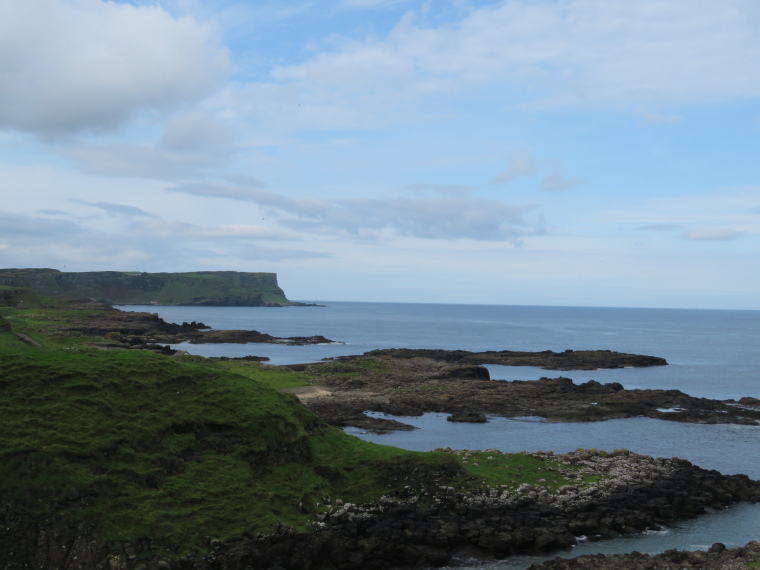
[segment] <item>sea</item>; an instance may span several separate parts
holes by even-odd
[[[269,344],[179,344],[172,347],[203,356],[263,356],[276,365],[311,362],[383,348],[434,348],[476,351],[495,350],[555,351],[601,349],[665,357],[668,366],[561,372],[529,367],[488,366],[492,381],[568,376],[578,383],[590,380],[621,383],[626,389],[676,389],[695,396],[718,399],[760,398],[760,311],[380,303],[307,301],[324,306],[247,308],[215,307],[123,306],[121,310],[154,312],[171,323],[199,321],[215,329],[253,329],[280,337],[321,335],[335,341],[328,344],[297,346]],[[445,414],[427,414],[399,419],[418,428],[412,431],[375,434],[352,428],[345,431],[372,442],[420,451],[446,447],[457,449],[497,449],[508,452],[550,450],[559,453],[586,447],[611,451],[620,448],[658,457],[679,457],[705,468],[760,479],[760,426],[696,425],[645,418],[636,418],[589,423],[548,422],[536,417],[508,418],[491,417],[486,424],[447,423]],[[740,504],[725,510],[627,537],[604,540],[580,536],[575,547],[546,556],[522,556],[475,566],[481,570],[516,570],[555,556],[570,557],[583,554],[637,552],[654,554],[670,549],[705,549],[717,541],[734,548],[760,538],[760,505]],[[461,561],[466,569],[475,562]]]

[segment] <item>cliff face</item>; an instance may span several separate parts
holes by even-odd
[[[254,273],[227,271],[205,271],[181,273],[152,273],[107,271],[97,272],[63,272],[53,269],[0,269],[0,286],[27,287],[39,295],[83,297],[114,304],[204,305],[223,306],[267,306],[292,305],[278,285],[276,273]]]

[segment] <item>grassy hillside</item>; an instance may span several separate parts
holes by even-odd
[[[102,540],[134,540],[144,534],[188,546],[208,532],[226,540],[247,532],[270,531],[270,523],[281,522],[304,529],[321,498],[337,494],[355,501],[389,489],[385,480],[373,480],[371,463],[412,455],[399,450],[366,444],[323,424],[293,398],[242,376],[140,351],[54,350],[30,347],[7,331],[0,333],[0,431],[3,435],[0,464],[0,501],[43,518],[62,512],[75,520],[87,519],[97,527]],[[456,474],[450,457],[420,458],[421,464],[444,464]],[[363,471],[359,486],[345,472]]]
[[[367,443],[324,424],[290,395],[281,393],[271,386],[291,386],[305,381],[300,374],[262,367],[256,363],[219,362],[196,357],[169,357],[144,351],[106,351],[87,347],[88,338],[62,339],[49,333],[44,324],[54,309],[17,309],[11,297],[0,311],[0,504],[5,505],[3,524],[20,518],[28,524],[42,521],[60,529],[86,529],[98,542],[133,542],[148,538],[176,553],[204,550],[202,536],[226,540],[259,532],[270,532],[277,522],[305,530],[325,508],[326,496],[360,504],[396,492],[409,485],[416,489],[445,483],[459,487],[490,483],[514,486],[547,474],[542,461],[520,455],[500,457],[486,467],[467,464],[461,457],[446,453],[418,453]],[[504,463],[524,465],[520,479],[505,476]],[[0,536],[0,553],[12,548],[13,536]],[[24,330],[42,345],[34,346],[17,335]]]

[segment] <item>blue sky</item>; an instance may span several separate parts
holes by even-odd
[[[202,1],[0,0],[0,267],[50,267],[68,270],[190,271],[195,270],[274,271],[292,299],[417,302],[760,309],[760,65],[760,5],[754,0],[695,2],[691,0],[469,0]]]

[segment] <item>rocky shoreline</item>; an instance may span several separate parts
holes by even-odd
[[[544,418],[550,421],[582,422],[639,417],[694,423],[759,425],[760,421],[760,403],[751,397],[735,402],[694,397],[677,390],[627,390],[619,383],[602,384],[593,380],[577,385],[568,377],[548,378],[532,381],[491,381],[488,370],[482,366],[415,356],[397,356],[372,352],[361,356],[341,358],[333,362],[289,368],[303,370],[312,382],[325,388],[325,396],[303,400],[309,408],[327,422],[340,427],[352,426],[376,431],[414,428],[399,421],[367,416],[366,411],[379,412],[395,416],[418,416],[427,412],[450,414],[450,421],[484,422],[488,416],[513,417],[531,416]]]
[[[741,570],[758,567],[760,563],[760,542],[752,541],[742,548],[727,549],[723,543],[715,543],[706,551],[688,551],[670,550],[654,556],[637,552],[626,554],[600,555],[586,555],[571,559],[563,559],[559,558],[539,564],[532,564],[528,570],[662,570],[680,569],[723,570]]]
[[[330,508],[308,532],[298,532],[281,525],[271,534],[261,534],[228,544],[208,539],[212,552],[200,558],[155,558],[149,563],[129,565],[127,553],[111,553],[110,568],[142,570],[171,569],[196,570],[226,570],[252,568],[280,568],[284,570],[385,570],[393,568],[439,567],[464,559],[494,560],[518,554],[547,552],[572,546],[580,536],[604,538],[636,533],[677,520],[717,511],[739,501],[760,501],[760,483],[741,475],[723,475],[715,471],[704,470],[678,458],[666,459],[638,455],[622,450],[611,453],[594,450],[581,450],[560,456],[547,452],[532,453],[533,457],[552,461],[568,483],[551,492],[540,485],[523,485],[515,490],[487,487],[463,492],[447,486],[413,491],[410,486],[405,496],[384,497],[374,504],[354,505],[327,498]],[[613,566],[562,566],[564,560],[544,568],[609,568]],[[600,479],[591,485],[578,483],[578,478],[590,475]],[[472,452],[443,450],[466,457]],[[501,453],[495,450],[486,451],[493,456]],[[616,565],[621,568],[641,566]]]
[[[128,312],[115,309],[110,305],[84,300],[71,301],[71,308],[81,311],[81,316],[74,312],[70,312],[62,326],[64,330],[81,333],[86,335],[103,337],[105,342],[95,344],[100,348],[123,349],[145,349],[171,354],[177,352],[164,345],[188,342],[192,344],[215,343],[260,343],[298,345],[327,344],[336,342],[319,335],[311,336],[277,337],[254,330],[212,330],[202,323],[195,322],[178,324],[166,322],[155,313],[139,312]],[[91,310],[98,310],[94,315]]]

